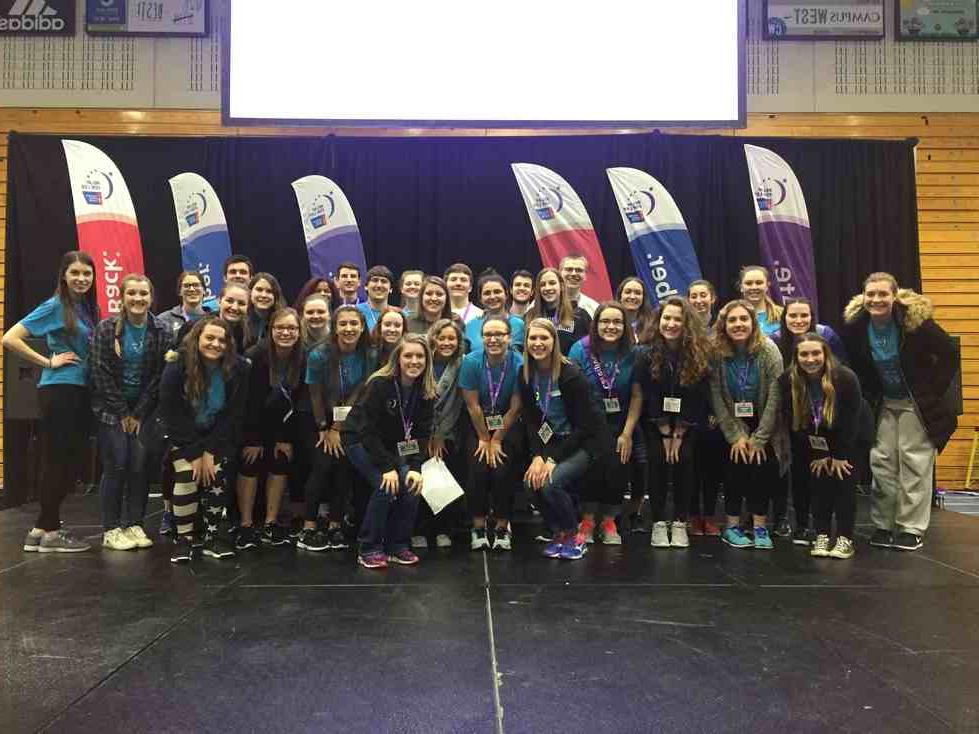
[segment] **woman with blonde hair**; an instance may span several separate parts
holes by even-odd
[[[771,279],[768,269],[763,266],[755,265],[742,266],[739,273],[737,285],[743,299],[749,303],[755,312],[758,324],[765,336],[772,336],[779,329],[783,308],[775,303],[769,294]]]

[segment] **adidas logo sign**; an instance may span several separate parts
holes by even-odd
[[[58,12],[43,0],[16,0],[8,12],[7,17],[0,17],[0,32],[15,32],[19,31],[28,32],[59,32],[65,30],[65,20],[58,16]]]

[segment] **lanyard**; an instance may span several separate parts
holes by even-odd
[[[396,378],[394,382],[398,405],[404,430],[405,440],[410,442],[413,423],[410,417],[413,415],[415,402],[417,397],[417,391],[411,388],[408,389],[408,401],[402,399],[400,384]],[[405,407],[407,407],[407,417],[405,411]]]
[[[607,377],[606,368],[588,345],[587,351],[595,373],[602,387],[610,398],[614,388],[615,382],[620,372],[621,366],[621,362],[617,360],[614,363],[614,370],[612,371],[611,378]]]
[[[753,358],[746,357],[743,368],[737,358],[733,359],[736,374],[739,396],[742,401],[746,400],[748,391],[750,387],[750,374]]]
[[[546,423],[548,416],[548,410],[551,398],[551,391],[552,379],[549,375],[546,382],[546,386],[542,397],[540,380],[539,376],[535,376],[534,380],[535,400],[542,413],[543,419]]]
[[[823,413],[824,401],[819,401],[818,404],[814,401],[813,401],[811,393],[807,390],[813,423],[813,427],[814,433],[818,433],[819,426],[822,421]]]
[[[509,354],[505,354],[500,377],[500,382],[494,385],[491,368],[489,364],[488,357],[484,356],[484,364],[489,391],[490,403],[490,412],[495,413],[499,395],[505,382],[509,360]]]
[[[461,315],[461,318],[464,324],[468,322],[468,316],[474,305],[469,301],[468,301],[465,309]]]

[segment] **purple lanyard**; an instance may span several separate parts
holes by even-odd
[[[413,422],[405,413],[405,407],[408,407],[408,416],[413,415],[413,411],[415,400],[417,394],[415,390],[409,388],[407,406],[401,395],[401,389],[398,381],[396,378],[394,383],[397,396],[399,410],[404,429],[405,441],[411,440],[411,434],[413,426]]]
[[[591,349],[590,344],[587,349],[590,361],[602,387],[606,392],[609,398],[611,397],[615,382],[620,372],[621,363],[616,360],[614,369],[610,378],[607,377],[605,370],[601,362]]]
[[[551,398],[551,392],[552,378],[548,377],[542,400],[539,377],[535,376],[534,380],[535,400],[542,413],[544,422],[548,417],[548,410]]]
[[[491,368],[489,364],[488,357],[484,356],[484,363],[490,398],[490,412],[495,414],[498,398],[506,378],[509,359],[508,352],[504,357],[499,383],[494,385]]]
[[[814,433],[818,433],[819,426],[822,421],[823,415],[823,410],[824,402],[820,401],[818,404],[812,400],[811,395],[808,395],[813,423]]]

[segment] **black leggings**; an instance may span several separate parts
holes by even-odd
[[[59,384],[40,387],[38,393],[40,411],[41,445],[41,458],[38,476],[37,496],[41,507],[35,526],[46,531],[54,531],[60,528],[60,507],[68,492],[72,489],[87,463],[85,459],[91,427],[90,391],[85,387]]]
[[[853,539],[854,526],[856,510],[856,469],[852,473],[841,480],[834,477],[828,477],[824,472],[818,478],[810,473],[808,479],[808,487],[811,488],[815,529],[818,534],[831,535],[833,515],[835,514],[838,535]],[[822,456],[813,456],[807,451],[803,454],[807,470],[811,461]],[[845,457],[849,462],[853,465],[853,457]]]
[[[807,435],[792,434],[791,490],[796,524],[797,528],[805,529],[810,527],[810,512],[812,500],[813,483],[815,479],[812,475],[810,469],[811,460]]]
[[[667,464],[664,442],[656,429],[647,433],[646,438],[649,466],[649,492],[651,503],[652,518],[654,522],[664,520],[665,516],[668,482],[671,472],[673,477],[674,501],[674,520],[685,520],[689,503],[689,498],[694,489],[696,481],[695,449],[696,443],[696,434],[692,430],[684,436],[681,444],[678,464]]]
[[[629,462],[623,465],[616,449],[616,440],[621,431],[620,427],[610,424],[612,439],[604,454],[598,457],[588,470],[585,479],[580,484],[580,501],[585,511],[592,512],[598,507],[616,511],[620,507],[631,476],[635,476],[638,460],[637,452],[645,457],[643,433],[637,429],[633,434],[633,452]],[[640,487],[645,487],[645,481],[641,481]],[[643,473],[637,475],[644,479]]]
[[[424,500],[419,502],[415,525],[415,534],[427,537],[439,534],[452,535],[466,524],[464,513],[464,502],[459,499],[444,508],[438,515],[434,515],[428,503]],[[467,458],[464,448],[459,441],[447,441],[447,452],[444,458],[445,464],[456,480],[465,479],[467,471]]]
[[[334,525],[340,523],[350,503],[352,495],[352,488],[356,480],[357,473],[346,457],[342,456],[338,459],[326,454],[321,447],[314,447],[311,459],[311,469],[307,480],[305,494],[305,514],[304,519],[308,522],[315,522],[318,518],[319,505],[323,502],[329,502],[329,522]]]
[[[508,519],[512,516],[516,483],[520,479],[518,475],[525,462],[525,442],[523,436],[524,424],[518,420],[509,430],[503,440],[503,450],[507,457],[502,465],[492,470],[484,461],[478,460],[474,455],[478,445],[478,437],[473,431],[468,440],[466,459],[469,463],[468,480],[465,487],[467,506],[471,517],[486,517],[492,511],[497,519]]]
[[[715,517],[720,484],[723,480],[726,455],[729,449],[719,428],[698,429],[697,442],[697,478],[690,496],[689,511],[690,515],[711,518]]]
[[[766,460],[761,464],[733,463],[728,452],[725,469],[725,511],[728,516],[740,516],[743,499],[747,504],[748,510],[752,515],[763,516],[767,514],[769,502],[775,489],[781,482],[778,461],[771,446],[766,446]]]

